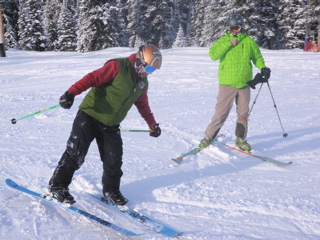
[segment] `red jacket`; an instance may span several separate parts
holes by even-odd
[[[95,87],[113,80],[118,73],[119,66],[117,61],[109,61],[102,67],[86,75],[80,80],[78,81],[69,88],[67,91],[73,93],[74,96],[78,95],[90,88]],[[147,89],[137,100],[134,104],[137,108],[140,114],[145,120],[150,127],[156,124],[156,122],[152,112],[151,111],[148,100]],[[134,69],[135,53],[127,57],[131,62]],[[138,75],[135,76],[138,77]]]

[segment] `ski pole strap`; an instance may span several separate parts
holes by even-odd
[[[11,120],[12,124],[16,124],[17,122],[17,121],[30,117],[43,112],[49,110],[60,106],[60,104],[58,104],[50,107],[36,112],[25,116],[17,119],[13,119]]]

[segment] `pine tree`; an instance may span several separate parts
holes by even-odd
[[[51,1],[46,1],[45,5],[42,8],[43,16],[44,32],[48,40],[48,50],[54,50],[54,42],[56,42],[58,38],[57,28],[58,30],[57,20],[59,16],[61,9],[61,5],[59,0],[49,0]]]
[[[127,30],[128,28],[129,45],[133,47],[140,47],[137,45],[142,43],[152,44],[161,48],[167,48],[171,47],[174,40],[173,34],[176,30],[173,26],[173,17],[174,6],[172,1],[156,1],[140,0],[142,1],[129,0],[127,8],[131,11],[127,18],[128,23]]]
[[[172,0],[170,1],[161,1],[157,7],[159,11],[157,13],[158,16],[156,17],[155,22],[156,32],[158,33],[159,43],[156,45],[160,48],[165,48],[163,49],[169,48],[171,47],[175,39],[175,35],[177,32],[178,26],[175,21],[175,17],[174,13],[175,13],[174,3]]]
[[[202,34],[201,41],[201,45],[206,46],[211,46],[213,42],[214,42],[219,38],[223,36],[225,29],[225,23],[227,18],[224,14],[226,3],[226,1],[222,0],[215,0],[217,1],[212,1],[210,2],[212,3],[205,7],[204,14],[204,22],[202,31],[201,36]]]
[[[280,24],[284,26],[285,26],[285,47],[286,49],[299,48],[303,48],[304,43],[304,39],[306,31],[306,22],[304,18],[305,14],[304,13],[304,3],[297,0],[296,1],[288,0],[284,0],[281,7],[282,12]]]
[[[191,24],[192,38],[192,46],[203,46],[202,41],[202,34],[204,19],[206,5],[206,1],[204,0],[195,0],[195,6],[197,7],[192,8]]]
[[[26,50],[44,51],[48,49],[47,40],[46,36],[44,34],[43,25],[41,15],[41,6],[42,2],[40,1],[29,0],[23,1],[25,0],[19,0],[19,18],[18,22],[19,30],[18,35],[19,33],[19,42],[21,49]]]
[[[296,48],[303,48],[307,27],[308,25],[314,32],[319,24],[320,0],[272,0],[268,1],[260,0],[177,0],[159,1],[137,0],[11,0],[0,0],[3,7],[6,46],[18,48],[25,50],[35,50],[39,51],[48,50],[70,51],[74,49],[74,42],[77,41],[77,51],[93,51],[109,47],[123,46],[138,47],[143,44],[151,43],[161,48],[169,48],[173,46],[201,46],[208,47],[224,34],[226,18],[235,12],[241,14],[245,20],[245,29],[249,35],[255,39],[259,46],[271,49]],[[63,2],[67,4],[68,8],[64,7]]]
[[[10,1],[0,1],[0,6],[2,7],[3,13],[4,23],[3,21],[4,26],[5,46],[7,49],[14,48],[19,49],[18,36],[18,26],[17,22],[18,22],[19,1],[17,0],[14,0]]]
[[[308,0],[307,4],[305,5],[304,10],[306,22],[307,27],[309,32],[308,33],[309,36],[312,41],[316,41],[316,37],[318,29],[319,26],[320,28],[320,0]],[[319,35],[318,38],[319,40]]]
[[[109,33],[112,37],[112,42],[109,43],[114,47],[119,46],[125,47],[128,46],[128,40],[126,30],[126,23],[125,19],[126,13],[124,6],[124,3],[122,3],[122,0],[117,0],[115,4],[115,0],[108,0],[108,4],[107,2],[105,5],[109,7],[105,7],[106,11],[105,10],[106,22],[105,21],[106,28],[106,32],[110,32]]]
[[[78,3],[79,10],[78,29],[77,33],[78,37],[77,44],[77,50],[81,52],[93,51],[103,49],[105,40],[103,34],[104,25],[102,17],[103,15],[103,10],[101,6],[97,5],[95,0],[80,0]]]
[[[127,46],[128,44],[125,23],[123,15],[124,13],[121,0],[114,1],[110,0],[108,0],[103,6],[103,17],[102,17],[104,25],[103,33],[105,37],[105,44],[104,48],[109,47]]]
[[[265,48],[270,49],[279,49],[278,44],[279,40],[278,39],[282,37],[281,33],[279,36],[279,24],[277,23],[278,19],[277,17],[279,14],[279,9],[278,0],[272,0],[268,1],[260,0],[256,0],[249,6],[255,10],[252,15],[249,16],[248,22],[250,23],[250,27],[248,30],[249,35],[253,36],[256,40],[258,45]]]
[[[184,47],[188,46],[186,44],[186,40],[184,34],[184,32],[181,24],[180,24],[178,32],[176,36],[176,38],[173,44],[172,45],[173,48],[180,47]]]
[[[192,32],[191,19],[192,13],[191,11],[194,6],[194,0],[178,0],[176,1],[175,2],[173,16],[173,20],[175,24],[173,26],[175,33],[172,35],[176,36],[174,44],[176,45],[179,41],[183,48],[191,45],[193,45],[192,36]]]
[[[127,29],[128,39],[128,43],[130,47],[134,47],[137,41],[137,33],[136,35],[137,28],[139,21],[139,16],[138,1],[134,0],[128,0],[126,6],[125,5],[125,10],[128,14],[126,18],[127,22],[126,29]]]
[[[69,9],[68,2],[67,0],[64,0],[61,9],[57,23],[57,39],[54,43],[54,49],[60,51],[74,51],[76,48],[76,23],[73,17],[73,12]]]

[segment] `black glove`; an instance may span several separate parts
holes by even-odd
[[[269,68],[262,68],[261,71],[262,78],[262,82],[267,82],[270,77],[271,69]]]
[[[262,77],[261,73],[257,73],[254,78],[253,80],[247,82],[248,85],[253,89],[255,89],[255,85],[259,83],[262,83]]]
[[[70,109],[73,104],[74,100],[74,98],[73,93],[67,91],[67,92],[64,93],[60,98],[59,102],[61,107],[65,109]]]
[[[150,129],[154,131],[152,132],[150,132],[150,136],[155,137],[157,137],[161,135],[161,130],[159,126],[159,124],[156,124],[150,127]]]

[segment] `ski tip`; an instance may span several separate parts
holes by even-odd
[[[17,184],[12,180],[10,179],[6,179],[5,181],[7,185],[11,187],[15,187],[19,185]]]
[[[291,161],[289,162],[288,162],[284,165],[290,165],[294,163]]]
[[[183,232],[179,232],[175,235],[174,236],[174,237],[179,236],[180,236],[184,233]]]
[[[184,233],[182,232],[178,232],[174,230],[170,229],[166,229],[169,231],[164,231],[160,232],[162,231],[159,232],[162,233],[164,235],[168,237],[175,237],[180,236]]]
[[[180,165],[183,160],[183,158],[181,157],[176,158],[172,159],[173,161],[179,165]]]
[[[279,163],[274,163],[276,165],[280,167],[285,167],[292,164],[294,162],[281,162]],[[270,162],[272,163],[274,162]]]
[[[124,230],[119,231],[119,233],[128,237],[132,237],[141,236],[145,234],[143,233],[138,233],[132,232],[128,230],[122,229]]]

